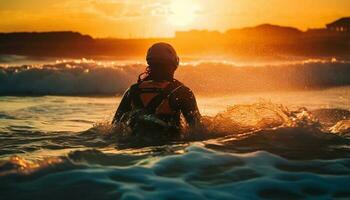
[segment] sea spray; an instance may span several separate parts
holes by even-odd
[[[121,140],[128,133],[114,127],[110,123],[119,98],[93,97],[67,97],[47,96],[25,97],[0,97],[1,108],[0,163],[0,196],[5,199],[131,199],[259,199],[263,198],[274,199],[349,199],[350,175],[350,143],[346,126],[348,118],[347,99],[339,99],[339,89],[326,90],[326,100],[331,99],[334,108],[328,106],[328,101],[308,102],[302,106],[289,106],[268,101],[258,101],[247,96],[254,103],[237,103],[237,99],[229,98],[226,109],[203,118],[204,129],[184,130],[186,134],[181,140],[158,143],[143,143],[136,139]],[[94,122],[99,122],[93,128],[86,130]],[[297,93],[302,95],[296,98],[305,98],[305,93]],[[286,103],[295,92],[285,98]],[[312,110],[308,106],[317,104]],[[206,108],[201,103],[200,108]],[[316,95],[311,94],[314,100]]]

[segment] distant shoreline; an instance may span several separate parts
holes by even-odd
[[[171,43],[175,46],[181,56],[205,57],[224,56],[224,57],[261,58],[301,57],[326,57],[349,58],[350,52],[350,31],[337,31],[337,29],[310,29],[306,31],[301,31],[292,27],[285,27],[268,24],[263,24],[259,26],[239,29],[232,29],[222,33],[215,31],[201,30],[197,30],[177,32],[174,38],[123,39],[105,38],[96,38],[76,32],[67,31],[59,32],[30,32],[0,33],[0,55],[14,55],[36,57],[41,58],[45,57],[70,58],[123,58],[127,59],[132,58],[143,58],[148,47],[156,42],[162,41]]]

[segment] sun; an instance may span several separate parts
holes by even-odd
[[[172,1],[170,5],[169,6],[170,13],[169,17],[169,21],[172,25],[182,27],[190,25],[195,19],[196,17],[196,13],[198,10],[198,6],[189,0],[175,0],[177,1]]]

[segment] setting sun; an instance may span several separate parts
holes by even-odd
[[[198,5],[195,4],[191,2],[184,0],[178,0],[180,1],[175,1],[171,3],[169,7],[170,13],[169,20],[171,24],[177,26],[181,26],[181,27],[190,25],[194,20],[196,16],[196,12],[198,11]]]

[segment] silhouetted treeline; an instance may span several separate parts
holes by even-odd
[[[42,56],[82,56],[86,54],[89,54],[90,48],[93,48],[95,41],[92,37],[87,35],[83,35],[79,33],[66,31],[68,32],[27,32],[5,33],[0,33],[0,54],[14,54],[19,55]]]
[[[201,31],[197,30],[182,32],[177,32],[174,38],[132,39],[95,39],[90,36],[81,34],[76,32],[64,32],[0,33],[0,54],[10,54],[34,56],[73,57],[133,57],[144,56],[146,50],[153,42],[163,41],[172,43],[178,50],[180,54],[198,56],[212,55],[260,56],[295,56],[346,57],[350,55],[350,31],[334,31],[326,29],[312,29],[304,32],[295,28],[278,26],[268,24],[264,24],[255,27],[238,29],[232,29],[222,33],[215,31]]]

